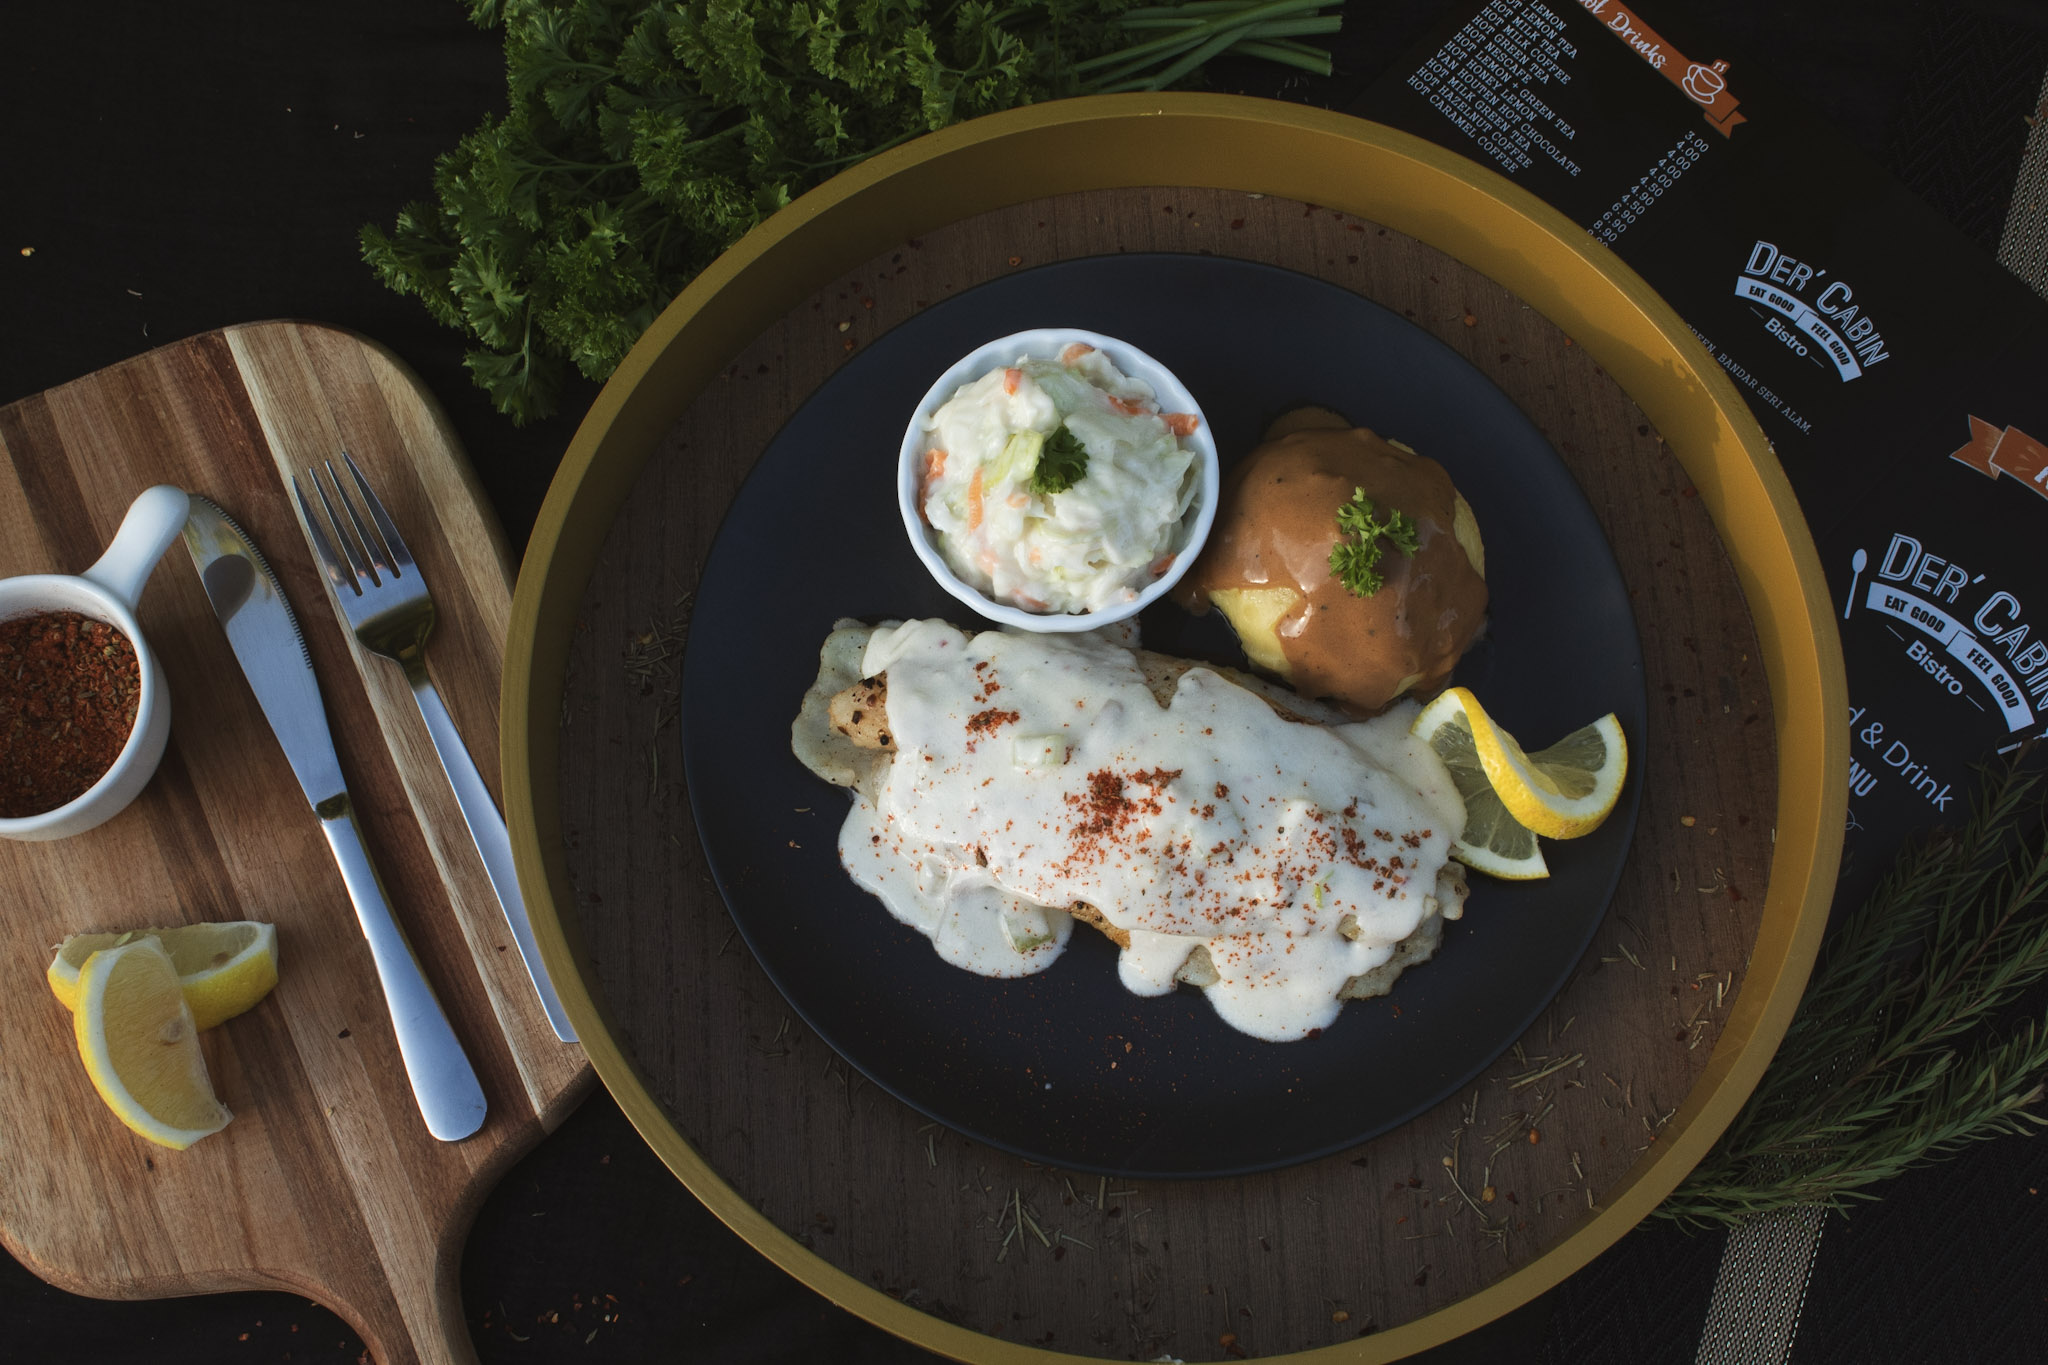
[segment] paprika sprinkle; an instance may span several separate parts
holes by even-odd
[[[77,798],[98,782],[119,756],[133,728],[139,703],[140,667],[133,645],[119,629],[76,612],[58,611],[0,621],[0,818],[22,818],[48,812]]]

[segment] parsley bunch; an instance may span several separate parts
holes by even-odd
[[[1406,555],[1413,556],[1418,550],[1418,529],[1411,516],[1390,508],[1383,520],[1379,518],[1375,503],[1356,487],[1351,499],[1337,508],[1336,517],[1340,535],[1330,551],[1329,562],[1333,576],[1338,577],[1353,596],[1372,597],[1384,584],[1384,576],[1378,567],[1383,554],[1382,538]]]
[[[437,161],[434,203],[410,203],[389,230],[362,228],[362,255],[388,287],[420,298],[434,318],[476,340],[465,364],[500,409],[520,424],[552,413],[568,366],[602,381],[669,300],[714,257],[765,217],[838,170],[877,152],[958,121],[1053,97],[1166,88],[1228,49],[1328,75],[1328,54],[1300,38],[1337,30],[1327,0],[1210,0],[1138,7],[1124,0],[710,0],[468,0],[475,21],[504,27],[511,106]]]

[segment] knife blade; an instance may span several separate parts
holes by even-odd
[[[467,1137],[482,1127],[487,1105],[475,1073],[396,920],[360,832],[332,741],[317,680],[302,633],[277,578],[245,532],[216,503],[194,493],[182,538],[244,675],[332,849],[373,958],[413,1093],[430,1134],[445,1142]]]

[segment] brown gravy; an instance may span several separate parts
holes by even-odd
[[[1197,615],[1209,609],[1213,591],[1292,586],[1301,598],[1277,623],[1290,685],[1306,696],[1331,698],[1358,715],[1378,712],[1402,694],[1426,699],[1445,687],[1456,663],[1484,625],[1488,588],[1454,533],[1458,497],[1449,475],[1436,461],[1400,449],[1365,428],[1344,428],[1335,413],[1307,408],[1276,420],[1265,442],[1235,468],[1224,487],[1214,528],[1201,558],[1174,592],[1177,602]],[[1407,557],[1389,544],[1379,564],[1386,583],[1371,597],[1354,596],[1331,572],[1328,557],[1338,535],[1336,511],[1360,487],[1378,506],[1404,512],[1417,524],[1417,552]]]

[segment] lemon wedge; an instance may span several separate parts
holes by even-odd
[[[1616,805],[1627,769],[1626,741],[1612,712],[1533,755],[1526,753],[1512,735],[1494,723],[1468,689],[1458,687],[1447,689],[1418,716],[1412,728],[1418,736],[1460,722],[1469,730],[1477,757],[1491,786],[1513,818],[1540,836],[1568,840],[1590,833],[1604,821]]]
[[[246,1011],[266,996],[278,981],[275,927],[265,922],[240,921],[69,936],[60,946],[45,975],[55,996],[69,1009],[76,1009],[81,969],[91,954],[150,938],[159,942],[174,963],[185,1002],[191,1007],[196,1027],[203,1031]]]
[[[1461,707],[1444,705],[1448,691],[1417,715],[1410,732],[1426,741],[1444,762],[1467,811],[1464,835],[1452,844],[1451,855],[1471,869],[1505,880],[1534,880],[1550,875],[1534,833],[1514,819],[1491,786],[1478,754],[1470,726]]]
[[[79,1052],[91,1081],[107,1105],[126,1126],[153,1143],[180,1150],[226,1126],[232,1116],[214,1095],[200,1048],[192,1011],[184,1000],[176,965],[157,938],[143,938],[89,955],[78,974],[74,1029]]]
[[[1468,827],[1454,854],[1477,870],[1506,878],[1546,876],[1534,836],[1568,839],[1591,833],[1616,806],[1627,767],[1626,742],[1614,714],[1609,714],[1533,755],[1526,753],[1514,737],[1494,723],[1467,688],[1449,688],[1419,713],[1410,730],[1442,756],[1468,805]]]

